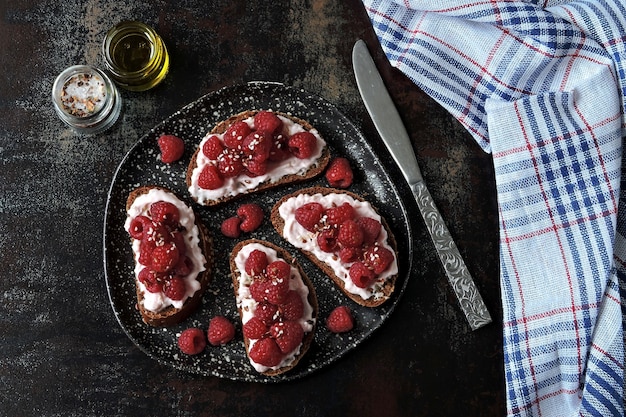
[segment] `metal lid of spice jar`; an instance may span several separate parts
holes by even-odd
[[[111,127],[118,119],[121,108],[121,98],[116,87],[107,75],[96,68],[86,65],[76,65],[68,68],[59,74],[54,82],[52,90],[52,99],[56,112],[61,120],[78,132],[89,134],[99,133]]]
[[[120,87],[133,91],[145,91],[159,84],[165,77],[169,68],[169,56],[165,45],[163,41],[153,28],[143,23],[134,21],[123,21],[109,30],[103,42],[102,49],[104,60],[104,67],[109,73],[111,77]]]

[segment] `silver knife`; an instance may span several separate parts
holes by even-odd
[[[352,55],[354,72],[361,96],[379,134],[402,172],[410,187],[432,239],[449,281],[472,330],[475,330],[493,321],[475,284],[425,184],[408,134],[364,41],[359,39],[354,46]]]

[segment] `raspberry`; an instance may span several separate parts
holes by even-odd
[[[173,273],[181,277],[184,277],[190,274],[193,269],[194,265],[192,259],[187,256],[180,256],[179,261],[173,270]]]
[[[273,305],[279,305],[283,303],[289,289],[289,280],[276,281],[267,279],[257,279],[250,285],[250,291],[253,298],[257,301],[266,301]]]
[[[224,178],[231,177],[235,177],[239,175],[244,169],[243,160],[242,162],[241,156],[238,152],[228,149],[217,157],[218,164],[217,166],[220,173]]]
[[[217,160],[220,155],[223,151],[224,147],[218,136],[211,135],[203,145],[202,150],[204,155],[208,158],[212,160]]]
[[[280,134],[275,136],[272,142],[272,146],[270,150],[269,156],[268,160],[278,162],[282,161],[286,159],[291,155],[289,151],[288,144],[288,139],[284,135]]]
[[[251,339],[260,339],[268,332],[268,328],[262,320],[258,317],[252,317],[244,324],[242,328],[243,334],[246,338]]]
[[[180,214],[178,208],[172,203],[164,201],[158,201],[151,204],[149,210],[150,215],[153,221],[154,221],[175,227],[178,225],[180,218]]]
[[[248,159],[243,162],[245,167],[247,172],[246,172],[249,177],[254,177],[261,176],[266,174],[268,169],[268,165],[267,161],[261,161],[254,159]]]
[[[329,315],[326,321],[326,325],[329,330],[334,333],[341,333],[349,331],[354,328],[354,319],[350,310],[347,306],[342,305],[335,308]]]
[[[317,236],[316,240],[319,247],[322,251],[329,253],[333,253],[337,248],[337,234],[336,229],[326,229],[321,231]]]
[[[157,274],[153,271],[146,267],[141,270],[138,275],[138,280],[146,286],[146,290],[152,293],[159,293],[163,291],[163,285]]]
[[[364,244],[370,245],[374,243],[377,239],[380,233],[382,226],[380,222],[372,218],[366,217],[359,217],[356,221],[359,226],[363,232],[363,238]]]
[[[243,139],[251,133],[252,129],[243,121],[239,121],[232,124],[225,132],[223,137],[224,143],[228,148],[240,150]]]
[[[186,286],[184,280],[180,277],[174,276],[165,282],[163,289],[164,295],[171,299],[175,301],[179,301],[183,299],[186,294]]]
[[[373,271],[369,269],[364,263],[359,261],[352,264],[349,269],[349,275],[351,279],[356,286],[360,288],[366,288],[375,280],[376,276]]]
[[[259,111],[254,117],[254,125],[256,130],[270,133],[272,135],[278,132],[282,128],[283,122],[277,115],[270,111]]]
[[[300,295],[297,291],[293,290],[289,290],[285,297],[283,304],[278,307],[284,320],[297,320],[303,317],[304,310],[304,305],[302,299]]]
[[[254,362],[267,367],[273,367],[279,365],[282,359],[282,354],[279,347],[274,340],[268,337],[264,337],[264,338],[257,340],[250,349],[249,356]]]
[[[311,202],[303,205],[299,207],[295,210],[295,220],[302,226],[307,230],[311,232],[315,232],[316,228],[322,217],[324,213],[324,207],[320,204],[315,202]]]
[[[375,274],[380,274],[385,271],[388,267],[394,260],[394,254],[388,249],[382,246],[374,245],[367,249],[364,254],[364,262],[368,267],[372,269]]]
[[[341,157],[337,157],[331,161],[326,171],[325,176],[330,186],[338,188],[348,188],[352,184],[353,180],[353,173],[349,161],[345,158]]]
[[[344,221],[354,219],[356,216],[356,210],[348,203],[346,202],[341,205],[333,207],[327,209],[325,213],[327,217],[327,222],[331,225],[341,225]]]
[[[188,328],[181,333],[178,338],[178,345],[181,351],[186,354],[192,355],[198,354],[203,351],[206,346],[206,340],[204,332],[198,328]]]
[[[179,253],[179,255],[181,258],[186,254],[187,250],[187,248],[184,235],[179,231],[174,231],[170,233],[171,242],[173,242],[178,249]]]
[[[342,263],[351,263],[357,261],[360,257],[362,253],[362,247],[342,247],[339,251],[339,257]]]
[[[144,229],[149,229],[152,223],[148,217],[140,215],[132,219],[130,225],[129,229],[129,233],[132,238],[141,240],[143,236]]]
[[[363,233],[361,229],[355,221],[350,219],[351,220],[346,220],[340,224],[338,233],[337,238],[338,242],[345,247],[360,247],[363,242]]]
[[[165,226],[159,223],[151,222],[149,228],[145,230],[143,239],[151,242],[155,245],[162,245],[170,241],[171,239],[169,232]]]
[[[264,323],[269,326],[277,320],[278,316],[278,307],[265,301],[262,301],[258,303],[254,312],[254,316],[260,319]]]
[[[198,181],[198,185],[202,188],[212,190],[220,188],[224,182],[221,176],[217,167],[213,165],[208,165],[203,168],[200,174]]]
[[[161,135],[158,140],[158,145],[160,149],[161,155],[161,160],[165,163],[172,163],[180,159],[184,152],[184,142],[179,138],[173,135]]]
[[[153,240],[149,238],[147,233],[145,232],[140,243],[139,254],[138,262],[143,265],[149,266],[151,262],[152,251],[156,248],[156,244]]]
[[[253,203],[248,203],[240,206],[237,210],[237,214],[241,221],[240,227],[241,231],[246,232],[251,232],[257,229],[261,225],[263,221],[264,215],[262,208],[257,204]]]
[[[208,329],[207,334],[209,343],[214,346],[223,345],[229,342],[234,338],[235,334],[235,328],[233,324],[226,317],[222,316],[215,316],[210,320]]]
[[[256,249],[249,254],[248,258],[245,263],[244,268],[247,274],[251,276],[258,276],[263,273],[268,264],[267,257],[264,251]]]
[[[270,135],[263,131],[255,131],[244,138],[241,147],[244,154],[252,158],[258,162],[265,162],[269,157],[272,145],[272,139]]]
[[[282,286],[283,285],[289,286],[289,281],[291,274],[291,267],[286,262],[281,260],[277,260],[269,264],[266,268],[266,274],[268,278],[276,282],[280,282]]]
[[[238,216],[234,216],[224,220],[221,225],[221,232],[224,236],[232,238],[238,238],[241,233],[240,226],[241,220]]]
[[[303,132],[299,132],[293,135],[289,139],[288,144],[290,152],[298,158],[303,159],[310,158],[314,153],[316,149],[317,145],[317,140],[313,134],[307,131]]]
[[[152,252],[150,261],[150,267],[156,272],[167,272],[171,270],[178,263],[179,257],[179,252],[177,247],[172,241],[161,246],[156,246]]]
[[[285,321],[273,324],[270,328],[270,335],[274,338],[282,353],[288,353],[293,351],[301,344],[304,334],[302,326],[296,321]]]

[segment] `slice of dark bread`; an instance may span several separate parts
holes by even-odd
[[[176,308],[171,305],[158,312],[154,312],[146,309],[143,302],[144,294],[135,278],[137,302],[137,308],[144,322],[152,326],[159,327],[167,327],[181,322],[194,312],[201,302],[202,297],[212,278],[214,258],[212,237],[209,232],[200,219],[198,215],[194,212],[194,220],[199,232],[199,245],[205,259],[204,270],[199,273],[196,279],[200,284],[200,288],[196,291],[192,297],[187,298],[181,308]],[[143,194],[147,194],[151,189],[158,189],[170,194],[188,207],[176,194],[167,188],[149,185],[136,188],[132,191],[127,198],[126,208],[127,212],[131,207],[136,198]]]
[[[338,276],[333,268],[321,260],[313,253],[304,249],[298,249],[323,271],[341,290],[345,295],[360,305],[368,307],[376,307],[382,304],[389,299],[395,288],[395,283],[397,279],[397,273],[387,277],[379,289],[381,296],[377,298],[373,296],[364,299],[361,295],[348,292],[344,281]],[[282,197],[273,207],[270,215],[270,219],[276,231],[285,238],[283,231],[286,223],[279,213],[280,206],[290,198],[303,194],[313,195],[318,194],[324,195],[335,194],[344,194],[349,196],[355,200],[366,202],[364,198],[356,194],[349,191],[323,187],[312,187],[303,189]],[[393,234],[390,229],[388,223],[381,215],[381,226],[387,231],[387,242],[393,250],[397,264],[397,245]],[[379,215],[375,208],[370,204],[373,210]]]
[[[322,173],[330,161],[331,156],[328,146],[324,145],[321,155],[315,163],[305,172],[297,174],[288,174],[275,181],[264,181],[254,188],[239,194],[226,196],[221,198],[201,201],[198,197],[192,194],[192,198],[199,204],[207,206],[214,206],[237,198],[241,196],[266,190],[282,185],[304,181],[315,177]],[[234,115],[218,123],[207,135],[217,134],[221,134],[225,133],[229,126],[239,121],[243,121],[253,116],[261,110],[249,110]],[[192,175],[194,170],[197,166],[198,154],[203,151],[199,145],[193,155],[188,166],[186,174],[186,183],[188,188],[192,187]],[[305,120],[282,112],[273,112],[276,114],[284,117],[300,125],[304,130],[309,131],[315,130],[313,126]]]
[[[277,254],[278,258],[283,260],[293,267],[297,269],[302,280],[309,292],[306,300],[312,309],[312,317],[313,321],[311,331],[305,333],[299,353],[294,358],[291,362],[279,368],[273,369],[271,368],[260,373],[269,376],[273,376],[283,374],[296,366],[300,360],[307,352],[314,338],[315,329],[319,310],[315,288],[296,259],[289,254],[286,250],[269,242],[256,239],[250,239],[239,242],[233,249],[230,256],[230,267],[233,286],[236,299],[239,299],[239,290],[242,273],[236,265],[236,258],[238,253],[246,246],[250,244],[259,244],[266,248],[273,249]],[[251,341],[243,335],[246,353],[249,354]],[[239,313],[243,324],[243,312],[240,305],[238,305]]]

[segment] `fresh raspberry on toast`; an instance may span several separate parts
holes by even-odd
[[[317,130],[306,121],[285,113],[262,110],[250,110],[232,116],[216,125],[202,140],[192,157],[187,169],[186,182],[191,197],[200,205],[211,206],[228,201],[240,196],[272,188],[281,185],[310,179],[322,173],[330,161],[330,153],[326,143]]]
[[[135,264],[134,270],[138,309],[144,322],[153,326],[170,326],[180,322],[189,316],[198,306],[211,278],[213,259],[213,250],[211,236],[194,211],[171,191],[163,187],[151,186],[142,186],[129,193],[126,204],[127,216],[124,227],[130,236]]]
[[[375,307],[384,303],[393,293],[398,273],[397,250],[395,239],[385,219],[381,217],[372,205],[356,194],[345,190],[321,187],[310,187],[285,196],[272,207],[270,218],[275,229],[283,238],[296,247],[327,274],[348,297],[359,304],[368,307]]]
[[[237,243],[230,256],[230,266],[236,301],[242,324],[243,337],[246,351],[251,364],[257,372],[270,376],[279,375],[292,369],[307,352],[312,342],[318,314],[318,306],[314,287],[297,261],[285,250],[271,243],[254,239],[250,239]]]

